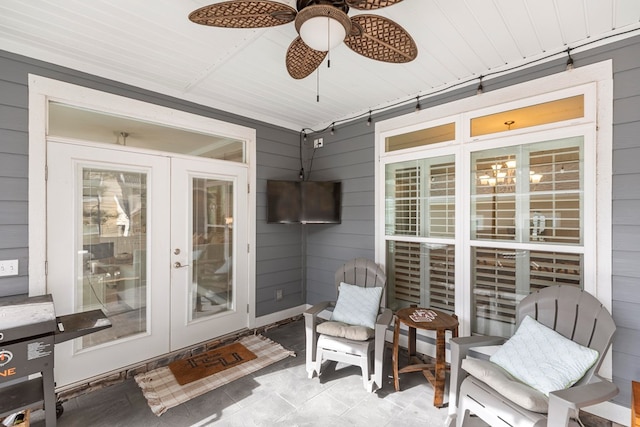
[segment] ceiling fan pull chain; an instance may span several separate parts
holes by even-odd
[[[327,17],[327,56],[327,61],[328,67],[326,68],[330,68],[331,45],[331,24],[330,19],[332,18]]]
[[[320,68],[319,66],[316,70],[317,81],[316,86],[317,86],[316,89],[317,92],[316,97],[318,104],[320,100],[320,93],[319,95],[320,85],[320,75],[319,77],[320,72]]]

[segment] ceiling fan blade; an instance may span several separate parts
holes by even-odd
[[[403,0],[346,0],[346,4],[350,7],[355,9],[364,10],[373,10],[382,8],[393,5],[402,1]]]
[[[416,44],[408,32],[395,22],[387,18],[375,15],[362,14],[351,17],[352,27],[352,33],[346,37],[344,42],[348,47],[357,53],[369,58],[385,62],[396,63],[404,63],[409,62],[416,58],[418,52]]]
[[[189,19],[195,23],[210,26],[230,28],[257,28],[270,27],[285,24],[294,20],[297,13],[295,9],[285,4],[279,2],[268,0],[261,0],[257,1],[247,0],[233,0],[213,4],[197,9],[190,13]]]
[[[316,51],[305,44],[300,37],[297,37],[288,48],[286,56],[286,64],[289,74],[295,79],[301,79],[306,77],[316,70],[323,61],[327,54],[327,52]]]

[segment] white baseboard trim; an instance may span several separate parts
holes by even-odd
[[[256,318],[251,328],[257,328],[271,324],[300,315],[307,309],[308,305],[303,303],[302,305],[288,309],[266,315],[262,316]]]

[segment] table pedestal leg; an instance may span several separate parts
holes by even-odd
[[[393,368],[394,386],[396,391],[399,391],[399,369],[398,365],[399,347],[400,321],[396,317],[395,322],[394,332],[393,351],[392,360],[393,364]]]
[[[409,359],[410,361],[412,357],[416,356],[416,329],[411,327],[408,327],[408,351]]]
[[[436,360],[434,372],[435,379],[434,390],[434,406],[439,408],[443,406],[443,400],[445,384],[445,372],[446,368],[445,361],[445,331],[440,329],[437,333],[436,342]]]

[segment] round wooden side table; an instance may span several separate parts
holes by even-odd
[[[400,392],[399,381],[399,374],[420,371],[434,388],[434,406],[442,408],[444,395],[446,372],[445,351],[445,337],[446,331],[451,331],[453,337],[457,337],[459,323],[457,317],[438,310],[414,307],[400,309],[396,312],[393,347],[393,373],[395,390]],[[435,363],[424,363],[416,354],[416,329],[436,331],[436,352]],[[398,358],[399,348],[399,338],[401,324],[408,326],[408,348],[409,360],[406,366],[399,368]],[[427,321],[415,321],[410,317],[417,311],[429,311],[436,316],[429,317]]]

